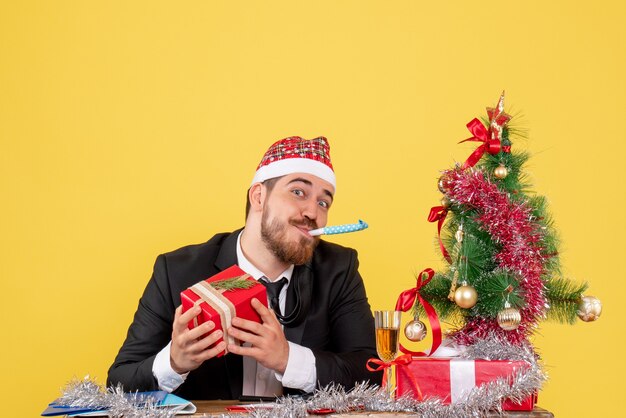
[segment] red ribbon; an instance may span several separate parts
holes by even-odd
[[[489,135],[490,133],[480,120],[475,118],[466,125],[473,136],[460,142],[461,143],[469,141],[483,142],[468,158],[463,165],[462,169],[474,166],[486,152],[493,155],[498,154],[501,149],[501,144],[499,138],[491,139]]]
[[[377,358],[372,358],[367,361],[366,366],[367,370],[374,372],[378,371],[383,370],[383,383],[386,384],[387,380],[387,375],[391,366],[395,365],[396,366],[402,367],[406,366],[412,362],[412,357],[409,353],[401,356],[390,362],[385,362]],[[405,370],[409,376],[414,392],[417,396],[419,401],[423,401],[423,396],[420,388],[413,374],[410,369]],[[369,366],[371,362],[376,367]]]
[[[441,229],[447,215],[448,209],[442,206],[436,206],[431,209],[428,218],[429,222],[438,222],[438,238],[440,247],[442,254],[447,261],[451,264],[452,260],[441,239]]]
[[[435,310],[420,294],[420,289],[430,282],[434,275],[434,270],[428,268],[419,273],[417,280],[416,287],[402,292],[398,298],[395,310],[405,312],[409,311],[414,305],[416,298],[423,307],[427,314],[432,331],[433,336],[431,348],[429,353],[423,352],[415,352],[407,349],[400,344],[399,348],[403,353],[412,355],[418,357],[425,357],[433,354],[441,344],[441,326]],[[422,276],[425,272],[428,276],[426,280],[422,280]]]

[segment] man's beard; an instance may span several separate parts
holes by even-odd
[[[290,225],[301,226],[307,226],[313,229],[317,227],[314,221],[305,218],[303,221],[298,222],[294,220],[290,220],[286,223],[280,222],[277,218],[269,222],[269,211],[267,207],[263,214],[261,224],[261,237],[269,250],[281,261],[288,264],[301,265],[306,263],[312,258],[314,250],[319,242],[319,237],[312,237],[312,239],[308,239],[304,237],[300,237],[297,242],[289,241],[287,237],[288,228]]]

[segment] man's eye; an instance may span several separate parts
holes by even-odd
[[[295,189],[291,192],[295,195],[298,196],[304,196],[304,192],[302,190],[298,189]]]
[[[319,201],[319,206],[320,206],[327,209],[330,206],[328,202],[324,201]]]

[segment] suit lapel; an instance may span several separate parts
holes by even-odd
[[[290,312],[293,310],[295,303],[295,286],[299,286],[301,290],[300,298],[307,298],[310,302],[312,294],[312,273],[310,264],[295,266],[292,278],[292,282],[288,288],[285,312]],[[301,344],[304,330],[307,322],[306,316],[300,323],[293,327],[285,327],[284,332],[287,340],[297,344]]]
[[[217,271],[222,271],[229,267],[237,263],[237,252],[236,248],[237,242],[238,237],[242,230],[240,229],[235,231],[226,237],[222,243],[217,256],[215,260],[215,267],[219,270]]]

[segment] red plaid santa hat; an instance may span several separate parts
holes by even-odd
[[[300,137],[292,136],[276,142],[267,150],[257,168],[252,184],[285,175],[295,173],[305,173],[314,175],[330,183],[336,190],[336,181],[334,172],[330,157],[329,145],[326,137],[318,137],[310,140],[306,140]]]

